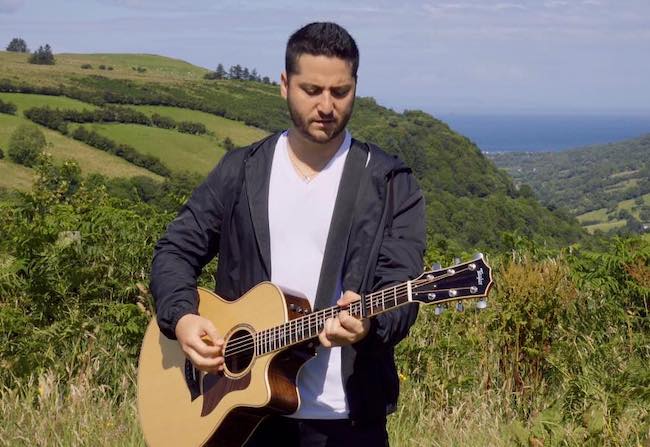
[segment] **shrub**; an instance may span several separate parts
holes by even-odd
[[[36,126],[32,124],[26,124],[18,127],[12,134],[9,141],[8,150],[8,156],[15,162],[30,167],[35,166],[46,144],[45,137],[40,129]]]
[[[202,135],[207,133],[207,129],[204,124],[196,122],[186,121],[181,121],[177,123],[177,128],[179,132],[187,133],[197,135]]]
[[[15,113],[17,109],[15,104],[9,102],[5,102],[0,99],[0,113],[12,114],[16,114]]]
[[[101,64],[97,67],[101,70],[106,70],[106,66],[107,65]]]
[[[4,152],[0,147],[0,159],[3,159],[4,157]]]
[[[226,137],[223,142],[223,145],[226,151],[229,151],[235,148],[235,146],[232,140],[228,137]]]
[[[82,69],[92,69],[92,65],[87,63],[83,64],[81,66]]]
[[[153,114],[151,118],[152,124],[157,127],[167,129],[171,129],[176,128],[177,124],[174,119],[166,116],[162,116],[158,114]]]

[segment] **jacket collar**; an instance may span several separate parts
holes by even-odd
[[[281,134],[277,133],[263,140],[253,148],[245,160],[245,182],[249,208],[259,252],[261,254],[262,262],[267,278],[271,279],[270,232],[268,218],[268,201],[271,167],[276,144]]]

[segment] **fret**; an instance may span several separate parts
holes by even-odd
[[[381,298],[382,310],[385,310],[385,303],[384,290],[382,290],[381,293]]]

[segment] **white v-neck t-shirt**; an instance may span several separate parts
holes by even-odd
[[[332,216],[344,165],[351,143],[351,135],[346,131],[344,141],[327,165],[313,178],[309,181],[299,174],[289,157],[286,131],[281,135],[276,144],[271,170],[268,202],[271,258],[271,281],[290,294],[308,299],[313,307]],[[341,347],[325,348],[318,346],[316,357],[308,361],[301,369],[298,378],[301,404],[299,410],[290,417],[310,419],[336,419],[347,418],[348,410],[341,374]],[[342,294],[342,280],[339,274],[335,293],[331,300],[332,307]]]

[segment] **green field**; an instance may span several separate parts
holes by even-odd
[[[114,78],[143,79],[159,82],[176,82],[180,80],[199,80],[210,70],[179,60],[161,56],[142,54],[55,54],[56,63],[52,66],[29,64],[27,54],[0,51],[0,64],[3,76],[40,85],[57,85],[57,81],[75,75],[98,75]],[[99,70],[100,64],[113,67],[113,70]],[[82,64],[90,64],[93,69],[81,69]],[[142,67],[147,70],[139,72],[132,68]]]
[[[600,209],[596,210],[577,216],[577,220],[581,223],[587,221],[594,221],[607,222],[607,211],[605,207]]]
[[[577,218],[580,223],[597,221],[599,224],[587,225],[585,227],[589,232],[593,232],[597,230],[606,231],[624,226],[625,220],[615,219],[615,217],[620,210],[628,210],[634,217],[638,219],[640,218],[639,211],[635,208],[637,199],[628,199],[618,203],[615,209],[611,213],[607,213],[607,209],[603,208],[585,213],[581,215],[577,216]],[[646,205],[650,204],[650,193],[641,196],[641,197]]]
[[[605,232],[609,231],[613,229],[624,227],[626,224],[626,220],[616,220],[614,221],[607,222],[591,225],[585,226],[585,228],[588,232],[593,233],[596,231],[600,231]]]
[[[48,144],[45,150],[53,155],[55,160],[61,161],[72,159],[76,161],[84,174],[97,173],[110,177],[120,177],[147,176],[161,181],[161,177],[145,169],[136,166],[120,158],[102,151],[43,127],[39,126],[46,138]],[[0,146],[6,152],[11,133],[20,125],[31,122],[25,118],[0,113]],[[12,167],[7,172],[9,176],[3,176],[2,184],[9,187],[21,188],[25,180],[24,168],[5,159],[4,161]]]
[[[245,146],[266,136],[269,132],[253,127],[247,126],[241,122],[228,119],[208,113],[175,107],[161,106],[133,106],[131,107],[142,112],[150,116],[156,114],[172,118],[177,121],[191,121],[203,123],[218,139],[222,140],[228,137],[233,141],[236,146]]]
[[[24,191],[26,191],[30,189],[33,182],[33,177],[34,173],[32,169],[14,163],[6,159],[0,159],[0,188],[13,189]]]
[[[190,171],[205,175],[212,169],[225,152],[216,138],[211,136],[199,136],[181,133],[176,131],[131,124],[85,124],[86,128],[97,132],[119,143],[129,144],[141,153],[156,156],[167,166],[174,171]]]
[[[88,109],[92,110],[96,108],[94,105],[66,97],[58,96],[52,96],[33,94],[9,93],[4,93],[0,92],[0,100],[13,103],[17,106],[17,115],[22,116],[22,113],[27,109],[34,107],[41,107],[48,106],[52,108],[68,109],[79,110]]]

